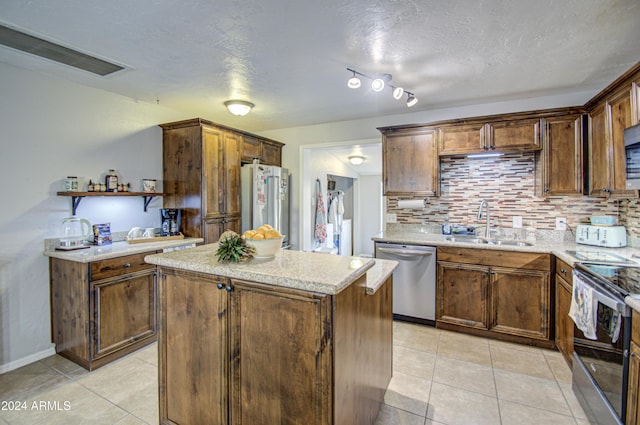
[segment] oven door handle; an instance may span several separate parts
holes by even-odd
[[[386,248],[378,247],[377,250],[383,253],[391,254],[395,255],[408,257],[425,256],[431,256],[433,252],[404,249],[398,249]]]
[[[579,271],[574,271],[574,278],[578,278],[592,289],[593,289],[593,296],[597,301],[606,306],[614,310],[615,312],[623,314],[625,313],[625,308],[626,304],[622,301],[618,300],[606,293],[606,289],[602,288],[598,285],[587,275]]]

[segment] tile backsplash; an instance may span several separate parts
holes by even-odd
[[[591,215],[612,215],[618,217],[619,224],[626,225],[630,238],[640,238],[640,201],[636,199],[612,199],[581,196],[559,196],[541,197],[536,195],[535,184],[535,153],[524,153],[493,158],[476,159],[456,158],[444,158],[440,159],[441,181],[441,196],[428,199],[425,210],[398,208],[398,199],[409,199],[402,197],[387,197],[386,209],[388,213],[396,213],[397,223],[441,225],[447,215],[451,223],[480,226],[484,224],[484,220],[477,220],[478,209],[482,198],[489,202],[491,217],[491,225],[511,229],[514,216],[521,216],[523,220],[523,227],[532,226],[540,230],[555,230],[557,216],[566,218],[570,228],[574,229],[577,224],[588,223]]]

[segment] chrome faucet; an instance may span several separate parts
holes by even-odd
[[[482,212],[484,206],[486,209],[486,222],[485,237],[486,239],[490,239],[490,209],[487,200],[483,199],[480,204],[479,210],[478,212],[477,219],[480,220],[482,219]]]

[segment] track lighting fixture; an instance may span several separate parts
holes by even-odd
[[[400,100],[405,93],[407,94],[407,102],[406,100],[407,107],[412,107],[419,101],[412,92],[405,91],[402,87],[398,87],[388,83],[392,80],[391,74],[384,74],[374,77],[369,76],[356,71],[355,69],[350,68],[346,68],[348,71],[353,73],[352,77],[348,80],[347,85],[349,88],[356,89],[361,86],[361,79],[358,77],[363,77],[371,80],[371,87],[374,92],[381,92],[387,85],[392,91],[393,99]]]
[[[231,113],[238,116],[244,116],[248,114],[255,105],[250,102],[239,100],[229,100],[223,103]]]

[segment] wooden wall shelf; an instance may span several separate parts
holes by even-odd
[[[165,195],[162,193],[136,192],[75,192],[63,191],[56,194],[59,196],[68,196],[72,198],[72,214],[75,215],[78,206],[81,200],[85,197],[111,197],[136,196],[143,197],[144,205],[144,211],[146,212],[149,204],[154,197]]]

